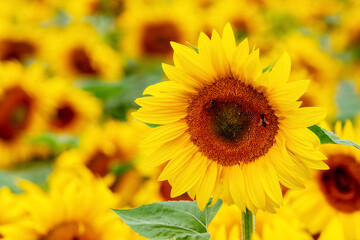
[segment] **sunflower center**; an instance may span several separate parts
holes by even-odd
[[[2,100],[0,100],[0,139],[6,141],[11,141],[17,138],[21,131],[25,130],[28,124],[30,118],[32,105],[32,98],[20,87],[14,87],[7,90],[4,93]]]
[[[189,127],[189,133],[192,141],[204,155],[224,166],[231,166],[237,164],[249,163],[266,154],[273,145],[278,129],[278,123],[276,115],[270,106],[265,96],[250,86],[246,85],[240,81],[232,78],[216,80],[212,85],[207,86],[191,99],[187,112],[186,120]]]
[[[142,47],[146,54],[153,55],[161,55],[159,56],[166,55],[172,53],[172,49],[170,43],[170,41],[180,42],[181,36],[177,26],[173,23],[169,22],[161,22],[159,23],[149,23],[144,26],[142,38]]]
[[[69,60],[71,68],[77,73],[79,74],[90,75],[96,75],[98,74],[98,70],[93,66],[91,59],[89,55],[85,49],[81,47],[77,47],[73,49],[72,50],[69,55]]]
[[[49,231],[46,235],[39,238],[39,240],[94,240],[99,239],[97,235],[91,228],[91,227],[86,224],[81,224],[74,222],[66,222],[58,225]]]
[[[208,114],[212,115],[213,130],[217,135],[225,140],[231,141],[235,141],[239,139],[246,134],[249,128],[250,118],[249,120],[249,115],[246,110],[240,105],[236,103],[232,102],[218,102],[215,100],[211,101],[212,108],[210,109]]]
[[[88,160],[86,165],[93,173],[94,174],[102,177],[106,175],[109,171],[112,165],[118,163],[123,163],[127,161],[128,159],[124,153],[123,153],[119,150],[114,153],[110,154],[105,154],[103,151],[99,150],[93,153]]]
[[[61,105],[56,109],[56,113],[53,118],[52,123],[55,126],[59,128],[64,128],[70,125],[76,117],[76,113],[72,106],[70,104],[66,103],[65,103]]]
[[[328,164],[331,169],[319,172],[318,181],[321,189],[325,197],[330,204],[336,209],[340,211],[349,213],[360,210],[360,166],[352,156],[342,155],[335,155],[328,157]]]
[[[0,42],[0,58],[2,61],[6,61],[15,60],[22,61],[26,58],[34,54],[36,50],[35,46],[29,42],[24,40],[5,39]]]

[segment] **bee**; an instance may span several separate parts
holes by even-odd
[[[214,99],[211,100],[211,101],[206,104],[205,103],[205,108],[208,109],[213,109],[216,105],[217,101]]]
[[[269,123],[265,117],[265,115],[264,114],[260,114],[260,120],[258,124],[258,126],[262,126],[261,125],[265,127],[269,124]]]

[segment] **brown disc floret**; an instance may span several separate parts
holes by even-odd
[[[210,159],[224,166],[231,166],[237,164],[245,164],[253,161],[266,154],[273,145],[278,128],[278,120],[275,114],[264,95],[253,87],[233,78],[216,80],[212,85],[207,86],[196,95],[191,98],[189,106],[187,109],[188,114],[186,118],[192,142],[197,146],[202,153]]]

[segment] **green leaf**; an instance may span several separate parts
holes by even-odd
[[[121,176],[130,170],[134,168],[134,166],[133,162],[129,162],[127,163],[123,163],[115,165],[111,167],[110,171],[117,176]]]
[[[120,81],[116,82],[109,82],[89,80],[85,81],[79,81],[76,83],[76,87],[80,87],[84,90],[89,92],[101,100],[104,104],[104,115],[115,119],[122,120],[126,120],[126,116],[129,109],[135,109],[139,107],[134,103],[135,99],[142,96],[144,91],[146,87],[162,81],[162,77],[156,74],[134,74],[134,75],[127,77]]]
[[[137,208],[124,210],[113,210],[122,220],[140,235],[150,239],[157,240],[177,239],[178,240],[206,240],[211,239],[207,229],[208,226],[222,205],[222,201],[220,200],[211,206],[211,200],[210,200],[204,210],[200,211],[196,202],[197,201],[178,201],[160,202],[141,206]]]
[[[348,140],[344,140],[340,139],[337,135],[332,132],[322,128],[317,125],[314,125],[308,128],[317,135],[321,142],[321,144],[339,144],[353,146],[359,149],[360,149],[360,145],[352,141]]]
[[[69,149],[78,147],[79,143],[79,140],[77,136],[76,136],[65,134],[64,134],[45,133],[37,136],[32,136],[27,139],[31,144],[36,144],[34,145],[40,144],[44,144],[48,146],[54,151],[55,155],[57,155],[63,152],[64,151]]]
[[[356,92],[356,85],[354,81],[341,81],[338,86],[337,93],[336,98],[335,96],[336,104],[337,104],[338,114],[337,119],[344,121],[344,120],[348,119],[352,119],[356,117],[360,111],[360,96],[358,92]]]
[[[5,186],[9,187],[10,190],[15,193],[20,193],[23,191],[17,186],[17,182],[21,179],[28,180],[36,184],[45,189],[47,183],[47,179],[49,175],[53,170],[52,165],[52,161],[31,161],[33,162],[24,163],[12,169],[6,170],[0,170],[0,187]]]

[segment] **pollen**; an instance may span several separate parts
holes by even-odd
[[[252,87],[245,84],[238,80],[231,78],[217,80],[211,85],[207,86],[196,95],[191,98],[189,106],[187,109],[188,114],[186,118],[192,142],[197,146],[202,153],[210,159],[224,166],[231,166],[237,164],[245,164],[254,161],[267,153],[274,143],[278,128],[278,121],[275,114],[264,95]]]

